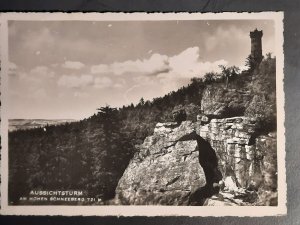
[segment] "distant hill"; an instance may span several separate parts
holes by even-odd
[[[68,123],[76,121],[72,119],[50,119],[52,120],[46,119],[10,119],[9,122],[9,131],[21,130],[25,130],[30,129],[44,127],[48,125],[58,125]]]

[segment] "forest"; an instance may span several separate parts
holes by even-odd
[[[195,121],[198,114],[205,113],[206,109],[203,102],[207,101],[213,104],[220,102],[225,105],[224,111],[216,116],[221,118],[245,115],[258,118],[261,124],[259,132],[266,133],[276,130],[276,59],[268,53],[258,68],[253,68],[251,60],[247,59],[248,70],[240,71],[236,66],[228,67],[222,66],[220,74],[212,72],[204,75],[195,76],[188,85],[161,97],[145,101],[142,97],[137,105],[132,104],[117,108],[107,106],[99,106],[94,115],[80,121],[68,123],[61,125],[53,125],[40,128],[13,131],[9,133],[9,204],[22,204],[19,197],[26,196],[32,190],[84,190],[86,196],[97,197],[103,199],[102,205],[110,199],[114,198],[116,186],[130,160],[148,135],[152,133],[156,123],[175,120],[171,114],[179,110],[184,110],[187,115],[186,119]],[[204,92],[209,89],[214,90],[222,90],[220,97],[216,94],[213,99],[203,99]],[[236,94],[238,89],[251,94],[249,98],[241,98],[242,94]]]

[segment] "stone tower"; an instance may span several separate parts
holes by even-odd
[[[254,61],[256,65],[259,65],[261,62],[263,58],[262,53],[262,43],[261,39],[263,35],[263,32],[256,29],[254,31],[250,32],[251,44],[251,56]]]

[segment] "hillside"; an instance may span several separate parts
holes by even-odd
[[[72,189],[85,190],[88,196],[96,196],[104,200],[98,204],[103,204],[108,200],[114,198],[117,185],[134,154],[139,151],[139,147],[147,136],[151,135],[157,123],[180,120],[189,120],[195,122],[198,115],[211,119],[214,118],[218,119],[239,116],[255,117],[258,122],[255,132],[256,136],[276,131],[276,86],[275,59],[269,55],[261,64],[259,68],[239,73],[235,68],[224,68],[223,74],[208,73],[202,78],[193,78],[190,84],[153,101],[146,101],[142,99],[135,107],[133,104],[117,109],[107,106],[99,108],[97,113],[90,117],[81,121],[58,125],[46,126],[46,130],[39,128],[28,130],[18,130],[9,133],[9,198],[10,204],[23,204],[19,200],[20,196],[27,195],[32,189],[47,190],[67,190]]]

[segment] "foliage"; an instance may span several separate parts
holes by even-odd
[[[245,65],[246,66],[247,66],[249,71],[253,71],[255,68],[256,63],[255,62],[254,58],[250,55],[246,58]]]
[[[204,81],[207,83],[212,83],[214,81],[217,74],[213,72],[209,72],[205,74],[204,77]]]
[[[271,58],[271,55],[267,55],[266,59],[263,60],[259,66],[257,75],[253,77],[253,80],[251,85],[251,89],[253,97],[250,103],[245,112],[245,115],[259,119],[260,123],[261,131],[265,131],[267,132],[276,128],[276,62],[275,58]]]
[[[226,88],[228,88],[229,79],[235,78],[237,76],[240,69],[239,68],[235,66],[227,67],[223,65],[219,65],[219,67],[220,67],[222,71],[221,73],[222,75],[225,79],[226,83]]]
[[[173,120],[179,124],[181,124],[181,122],[186,120],[187,116],[186,112],[183,106],[181,105],[177,105],[179,106],[175,106],[172,112]]]

